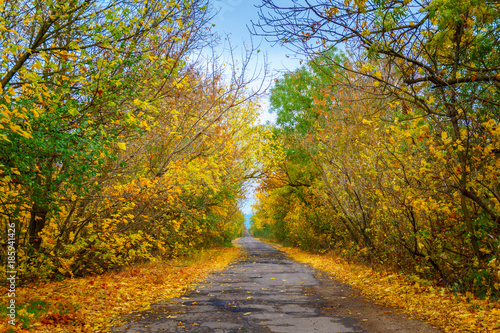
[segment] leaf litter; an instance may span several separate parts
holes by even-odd
[[[365,266],[348,262],[340,258],[326,255],[313,254],[293,248],[279,246],[279,249],[285,252],[297,261],[309,264],[313,267],[327,273],[336,279],[353,287],[377,303],[396,308],[411,315],[415,318],[424,320],[432,325],[437,326],[445,332],[455,333],[468,332],[500,332],[500,301],[490,299],[478,299],[470,293],[464,294],[455,292],[443,287],[439,287],[417,277],[394,272],[378,271]]]
[[[0,332],[38,332],[42,333],[71,332],[105,332],[108,327],[122,325],[121,317],[133,312],[146,311],[150,309],[151,304],[180,296],[193,285],[206,278],[210,272],[220,270],[239,256],[239,249],[228,247],[207,250],[192,260],[172,260],[133,266],[118,272],[106,273],[102,275],[70,279],[58,282],[51,282],[23,287],[17,287],[16,292],[16,326],[9,325],[5,310],[0,315]],[[7,289],[2,286],[0,299],[3,304],[8,304]]]

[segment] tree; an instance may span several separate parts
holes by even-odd
[[[491,2],[434,1],[427,3],[417,1],[361,2],[322,2],[298,1],[291,7],[280,6],[275,1],[266,0],[261,8],[261,21],[256,26],[261,34],[311,55],[329,49],[341,43],[367,60],[380,60],[383,65],[380,71],[368,63],[357,71],[375,80],[375,86],[383,85],[374,93],[392,99],[401,100],[403,108],[414,107],[420,114],[443,126],[452,139],[452,143],[461,147],[453,156],[460,167],[454,186],[462,193],[461,206],[464,211],[469,210],[468,205],[472,203],[481,207],[491,220],[500,223],[499,213],[491,208],[497,205],[478,193],[484,190],[470,185],[472,174],[466,170],[475,168],[472,153],[473,149],[486,151],[489,160],[494,159],[486,142],[498,139],[474,140],[474,134],[482,131],[482,124],[498,117],[498,57],[495,47],[499,44],[498,25],[498,3]],[[465,217],[476,254],[480,256],[470,217]],[[330,59],[333,64],[342,68],[344,64],[334,59]]]
[[[292,242],[298,245],[312,244],[327,249],[333,246],[350,256],[394,265],[398,268],[458,289],[471,290],[482,296],[497,292],[500,286],[495,265],[498,243],[497,221],[488,217],[481,205],[462,201],[464,194],[457,184],[461,174],[460,153],[465,149],[462,142],[452,142],[453,125],[449,117],[432,114],[418,108],[412,100],[385,93],[389,80],[398,81],[398,77],[385,79],[386,59],[329,61],[335,56],[320,54],[308,62],[308,66],[287,75],[274,86],[273,108],[278,112],[278,126],[284,127],[276,132],[289,144],[285,162],[261,185],[254,230],[271,230],[275,237],[290,240],[303,233],[312,239],[305,243]],[[498,204],[492,193],[498,185],[497,173],[492,168],[495,163],[492,155],[485,157],[481,152],[480,157],[468,155],[468,186],[484,196],[494,207]],[[467,120],[460,123],[461,135],[469,135],[475,152],[480,152],[497,140],[492,132],[488,135],[470,132],[472,125],[491,126],[495,121],[480,123],[478,115],[485,112],[471,107]],[[294,176],[295,183],[287,180],[293,169],[303,173],[314,169],[314,177],[307,183],[308,205],[302,205],[291,193],[295,194],[298,176]],[[437,103],[432,91],[423,89],[415,98],[425,98],[431,100],[433,113]],[[273,179],[281,181],[280,186],[267,186]],[[295,158],[292,152],[301,152],[307,157]],[[292,79],[301,77],[300,84],[294,84]],[[490,189],[489,195],[482,191],[486,187]]]
[[[0,218],[3,225],[15,223],[20,277],[32,279],[52,278],[101,272],[137,259],[178,255],[209,244],[226,241],[237,232],[238,216],[237,205],[247,170],[255,163],[245,157],[240,148],[256,141],[258,129],[255,125],[257,92],[246,92],[244,87],[255,78],[247,76],[248,57],[240,64],[244,70],[224,73],[217,61],[207,65],[195,60],[204,47],[213,47],[215,39],[206,23],[212,18],[207,1],[77,1],[67,2],[35,1],[14,2],[8,1],[0,3],[0,23],[2,50],[0,77],[2,92],[0,122]]]

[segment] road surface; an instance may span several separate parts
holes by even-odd
[[[269,245],[249,236],[235,241],[244,254],[240,260],[229,266],[226,270],[217,272],[183,297],[154,305],[152,312],[132,314],[127,325],[113,328],[112,332],[142,333],[151,332],[218,332],[222,333],[239,332],[319,332],[323,333],[350,332],[418,332],[422,333],[441,332],[426,323],[411,319],[395,310],[370,303],[349,287],[336,281],[321,273],[288,257],[282,252]]]

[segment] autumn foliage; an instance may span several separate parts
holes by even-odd
[[[5,280],[8,271],[16,270],[18,286],[108,273],[135,264],[190,255],[203,248],[226,243],[243,232],[243,216],[238,206],[250,178],[261,177],[253,221],[253,234],[276,238],[293,245],[322,252],[330,251],[373,264],[382,264],[456,293],[473,294],[487,300],[500,296],[500,76],[499,41],[500,8],[498,2],[450,0],[416,1],[294,1],[294,7],[281,7],[272,0],[264,0],[256,32],[307,55],[306,65],[276,80],[271,96],[271,108],[277,117],[276,125],[258,126],[258,99],[245,72],[252,54],[245,55],[243,62],[205,59],[216,39],[210,29],[211,10],[209,0],[18,1],[0,0],[0,258],[3,263],[0,278]],[[86,320],[73,316],[73,308],[49,312],[40,323],[48,326]],[[45,302],[29,305],[44,310]]]
[[[471,292],[483,297],[497,297],[500,293],[500,158],[498,21],[498,3],[463,1],[400,2],[320,1],[313,5],[297,5],[292,12],[272,1],[263,1],[261,33],[310,55],[307,65],[283,76],[276,83],[271,96],[272,109],[277,115],[276,137],[283,142],[285,157],[277,156],[281,164],[261,182],[253,228],[256,235],[268,235],[302,248],[323,251],[333,250],[368,262],[385,264],[434,282],[457,292]],[[349,52],[336,51],[339,44]],[[277,14],[267,16],[265,9]]]
[[[238,206],[243,195],[246,179],[256,172],[254,165],[261,151],[260,137],[265,136],[265,129],[258,125],[258,106],[255,92],[244,89],[251,79],[234,68],[228,73],[215,59],[210,66],[196,60],[202,50],[215,45],[216,40],[207,25],[212,15],[205,0],[182,1],[151,1],[0,2],[0,29],[2,33],[2,56],[0,60],[0,207],[1,239],[8,240],[8,229],[15,231],[12,244],[2,243],[0,254],[2,262],[6,262],[14,247],[18,284],[104,273],[130,263],[190,254],[201,248],[227,243],[242,232],[244,218]],[[10,267],[2,266],[2,278]]]
[[[180,296],[197,283],[206,278],[210,272],[221,269],[238,256],[239,252],[237,248],[226,247],[217,249],[201,250],[191,258],[164,260],[128,267],[118,272],[113,272],[62,281],[55,281],[17,289],[17,325],[13,326],[7,322],[8,318],[0,318],[0,328],[1,332],[41,332],[45,333],[92,332],[105,331],[113,326],[118,327],[123,325],[124,321],[136,319],[137,313],[150,312],[152,304]],[[136,311],[132,318],[128,315]]]

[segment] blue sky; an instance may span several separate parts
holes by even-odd
[[[243,42],[249,43],[251,34],[248,30],[247,26],[251,27],[251,21],[258,22],[258,8],[255,7],[261,4],[261,0],[213,0],[212,3],[218,12],[213,21],[215,25],[214,30],[221,35],[229,34],[233,45],[243,46]],[[299,61],[295,59],[290,51],[278,45],[273,46],[261,38],[253,36],[254,44],[258,44],[262,42],[259,49],[268,54],[271,70],[276,71],[280,71],[288,69],[292,70],[299,66]]]

